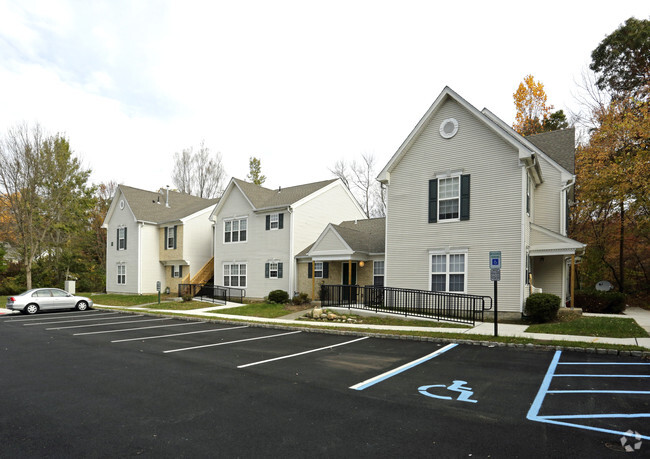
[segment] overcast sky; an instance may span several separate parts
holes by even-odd
[[[64,132],[86,167],[92,169],[93,183],[112,181],[150,190],[172,184],[173,154],[204,139],[211,152],[221,152],[228,177],[246,178],[249,156],[260,157],[267,187],[288,186],[331,178],[330,169],[339,158],[354,159],[365,153],[375,154],[379,172],[445,86],[449,86],[478,109],[486,107],[511,125],[515,114],[512,95],[527,73],[544,83],[549,103],[562,110],[576,108],[575,94],[594,47],[629,17],[649,18],[650,1],[544,1],[540,2],[436,1],[283,1],[180,1],[0,0],[0,133],[21,122],[40,123],[49,133]]]

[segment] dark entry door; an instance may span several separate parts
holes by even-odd
[[[342,285],[356,285],[357,281],[357,267],[356,263],[352,263],[351,282],[350,281],[350,262],[343,262],[342,277]],[[343,287],[343,301],[356,302],[356,296],[357,292],[355,288],[347,288]]]

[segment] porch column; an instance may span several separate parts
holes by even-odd
[[[570,296],[571,294],[570,302],[570,306],[572,310],[574,307],[574,296],[575,274],[575,254],[571,254],[571,266],[570,283],[571,281],[570,288]]]
[[[315,261],[312,261],[312,294],[311,296],[312,300],[315,300]]]
[[[352,261],[350,258],[349,263],[349,272],[348,281],[348,285],[353,285],[351,284],[352,276]]]

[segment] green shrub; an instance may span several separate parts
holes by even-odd
[[[183,302],[189,302],[193,300],[193,296],[189,293],[186,293],[182,295],[182,298]]]
[[[274,290],[269,293],[268,298],[270,302],[283,304],[289,301],[289,296],[287,292],[282,290]]]
[[[606,313],[617,314],[624,311],[626,298],[625,294],[618,292],[603,292],[595,290],[579,290],[574,294],[575,306],[582,309],[583,312],[600,313]]]
[[[535,293],[526,298],[525,308],[526,314],[534,321],[539,323],[548,322],[554,320],[557,316],[558,311],[560,307],[561,300],[557,295],[545,293]]]
[[[311,302],[308,295],[305,293],[299,293],[292,298],[292,303],[295,305],[309,304]]]

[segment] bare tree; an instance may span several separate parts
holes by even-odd
[[[211,198],[219,196],[223,191],[226,179],[226,175],[221,155],[218,151],[214,156],[211,156],[209,148],[205,146],[205,142],[202,140],[199,147],[195,154],[193,147],[186,148],[180,153],[176,152],[174,155],[175,161],[172,179],[174,185],[180,192],[204,198]]]
[[[385,216],[385,202],[384,193],[379,182],[375,178],[377,174],[376,167],[376,160],[373,154],[363,153],[360,160],[353,160],[350,164],[343,159],[336,162],[334,167],[329,172],[340,178],[351,191],[360,204],[367,218]]]

